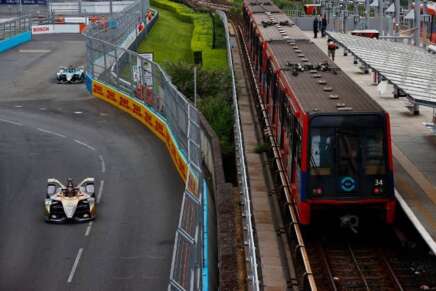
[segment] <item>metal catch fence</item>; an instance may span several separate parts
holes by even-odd
[[[13,19],[4,21],[5,22],[0,22],[0,40],[6,39],[15,35],[25,32],[30,32],[31,30],[31,18],[28,16],[20,16]]]
[[[101,21],[90,26],[86,32],[87,62],[87,75],[90,79],[99,81],[118,90],[141,103],[154,113],[168,125],[170,134],[177,140],[177,147],[186,159],[188,170],[179,221],[175,236],[168,290],[200,290],[202,286],[203,226],[202,200],[204,191],[201,164],[200,133],[200,124],[198,111],[184,95],[180,93],[160,66],[147,56],[141,55],[128,49],[138,45],[138,41],[145,38],[149,29],[157,19],[158,15],[154,15],[153,19],[146,21],[145,26],[141,32],[139,30],[144,14],[140,13],[144,4],[137,1],[125,10],[116,14],[106,21]]]

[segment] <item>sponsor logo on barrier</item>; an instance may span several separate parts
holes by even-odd
[[[94,83],[93,86],[93,93],[96,94],[103,96],[103,86],[100,85],[96,83]],[[110,92],[109,90],[108,92]],[[114,100],[115,102],[115,99]]]
[[[33,25],[32,28],[32,34],[38,34],[57,33],[80,33],[81,28],[79,24],[51,24],[49,25]]]
[[[130,109],[129,104],[129,99],[121,96],[119,98],[119,104],[120,106],[125,108],[126,109]]]
[[[106,98],[109,100],[116,102],[116,97],[114,92],[109,90],[107,91],[106,92]]]
[[[40,26],[32,26],[32,32],[33,34],[42,33],[46,33],[50,32],[50,26],[46,25],[42,25]]]
[[[141,111],[141,107],[139,105],[135,104],[133,104],[132,112],[137,116],[142,117]]]
[[[175,142],[167,127],[166,123],[162,121],[153,113],[147,108],[131,99],[127,96],[113,89],[95,81],[93,81],[92,90],[93,95],[104,100],[129,113],[144,124],[157,136],[165,143],[172,159],[182,179],[186,181],[188,170],[186,162],[182,155],[178,150],[175,144]],[[194,195],[198,196],[198,179],[190,173],[189,189]]]

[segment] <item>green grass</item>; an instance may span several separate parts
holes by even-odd
[[[181,61],[192,64],[194,60],[193,56],[194,52],[201,51],[202,55],[203,68],[207,70],[227,70],[226,50],[221,43],[226,41],[220,38],[224,37],[223,33],[218,30],[223,30],[222,25],[220,21],[215,21],[218,32],[219,39],[215,42],[221,44],[216,49],[212,49],[213,41],[212,19],[209,14],[196,12],[184,5],[166,0],[153,0],[151,3],[159,10],[160,18],[152,29],[147,37],[140,45],[138,49],[138,53],[149,52],[153,52],[155,61],[165,66],[166,61],[174,63]]]
[[[153,54],[154,61],[163,65],[167,62],[174,62],[185,61],[189,63],[193,63],[193,56],[191,48],[191,42],[194,26],[192,23],[181,21],[174,13],[164,9],[159,9],[160,14],[159,19],[154,26],[145,40],[139,45],[138,50],[139,53],[152,52]]]

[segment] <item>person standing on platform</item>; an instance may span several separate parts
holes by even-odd
[[[313,28],[314,38],[317,38],[318,31],[319,25],[319,21],[317,16],[315,16],[315,18],[313,22]]]
[[[335,42],[331,39],[329,39],[327,44],[328,48],[328,56],[332,58],[332,61],[334,61],[335,57],[335,52],[337,48],[337,46]]]
[[[325,14],[322,18],[321,23],[321,37],[324,38],[326,36],[327,22]]]

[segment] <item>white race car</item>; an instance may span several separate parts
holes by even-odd
[[[95,182],[95,178],[87,178],[75,187],[74,186],[72,179],[68,178],[66,187],[57,179],[51,178],[48,181],[47,192],[45,200],[45,220],[48,222],[59,222],[76,221],[81,222],[95,219],[96,215]]]
[[[84,67],[82,66],[77,67],[71,66],[67,67],[60,67],[57,73],[57,82],[60,83],[83,83],[85,79],[85,76]]]

